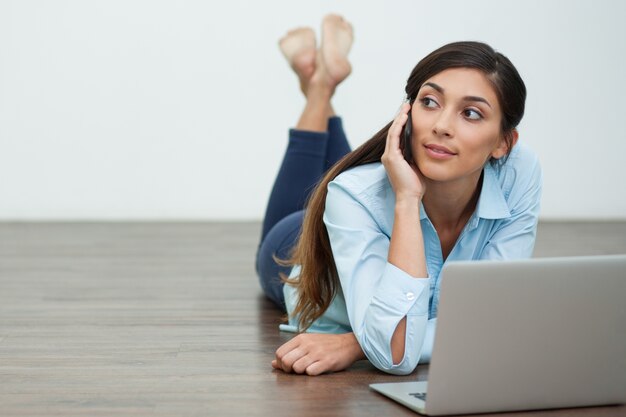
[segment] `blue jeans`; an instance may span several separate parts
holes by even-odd
[[[339,117],[331,117],[328,121],[328,132],[316,132],[291,129],[287,148],[270,196],[263,223],[261,239],[256,256],[256,271],[265,295],[279,307],[285,311],[283,291],[283,283],[280,278],[281,274],[289,275],[291,268],[277,264],[274,258],[287,260],[299,236],[304,216],[304,208],[309,196],[325,172],[340,159],[351,151]]]

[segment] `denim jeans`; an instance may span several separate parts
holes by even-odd
[[[341,119],[337,117],[330,117],[327,132],[316,132],[293,129],[289,131],[288,145],[271,193],[263,222],[261,238],[256,257],[256,269],[264,294],[279,307],[284,310],[283,284],[280,278],[281,274],[289,275],[291,267],[279,265],[274,258],[286,260],[297,242],[300,232],[305,211],[305,205],[311,193],[326,171],[351,150],[344,132]]]

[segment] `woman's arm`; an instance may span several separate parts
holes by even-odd
[[[407,112],[411,107],[405,103],[389,130],[385,152],[381,158],[396,196],[394,216],[394,224],[391,237],[388,258],[389,262],[413,277],[427,277],[427,271],[423,239],[420,220],[420,202],[425,190],[422,182],[419,177],[419,170],[406,161],[400,149],[400,135],[404,124],[409,123]],[[406,331],[406,317],[400,321],[391,339],[391,351],[394,365],[400,363],[404,355]]]
[[[324,218],[352,329],[367,358],[379,369],[393,374],[406,374],[412,372],[419,361],[428,327],[429,281],[427,274],[419,212],[420,202],[424,189],[419,178],[419,171],[404,160],[399,148],[399,136],[407,117],[407,104],[390,127],[386,152],[383,158],[386,173],[385,180],[378,181],[379,167],[363,168],[354,175],[348,175],[329,184]],[[377,173],[372,177],[374,182],[370,183],[367,176]]]
[[[419,215],[419,199],[416,204],[413,200],[397,202],[394,215],[394,224],[390,242],[388,262],[414,277],[425,277],[427,276],[422,233]],[[399,323],[395,330],[391,339],[391,347],[393,363],[397,364],[401,362],[404,356],[405,349],[406,329],[406,316]]]
[[[349,320],[354,333],[342,335],[322,334],[300,334],[279,348],[272,366],[290,372],[316,374],[344,369],[357,360],[366,357],[378,368],[389,373],[409,374],[417,365],[427,333],[428,325],[429,282],[427,278],[419,211],[423,190],[417,169],[404,160],[399,149],[399,135],[407,118],[408,105],[406,105],[390,129],[387,148],[383,162],[394,191],[392,196],[395,203],[392,231],[385,227],[381,230],[380,207],[383,203],[378,196],[364,195],[359,191],[363,185],[363,176],[355,177],[353,187],[348,180],[329,184],[324,218],[340,280]]]

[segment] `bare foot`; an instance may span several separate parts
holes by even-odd
[[[309,82],[316,69],[316,41],[314,32],[311,28],[303,27],[289,31],[284,37],[280,39],[279,44],[281,51],[294,71],[297,75],[299,79],[302,92],[306,95]]]
[[[321,59],[321,63],[331,83],[335,86],[344,80],[351,72],[351,66],[347,58],[353,42],[353,30],[351,24],[338,15],[330,14],[324,17],[322,24]]]

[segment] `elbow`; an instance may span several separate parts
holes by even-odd
[[[405,346],[404,352],[403,356],[398,358],[393,355],[388,344],[385,346],[381,344],[374,343],[372,338],[368,337],[367,332],[364,332],[361,343],[363,351],[370,362],[378,369],[386,373],[397,375],[408,375],[414,371],[419,361],[421,350],[420,346]]]
[[[373,365],[380,370],[386,373],[396,375],[407,375],[412,373],[415,369],[419,361],[419,354],[414,356],[412,355],[407,355],[405,352],[405,356],[398,363],[394,363],[391,357],[386,360],[379,360],[373,359],[368,356]],[[368,355],[367,351],[365,355]]]
[[[412,373],[415,369],[417,365],[417,361],[414,362],[404,361],[400,363],[389,368],[384,369],[378,368],[383,371],[390,374],[402,376],[403,375],[408,375]]]

